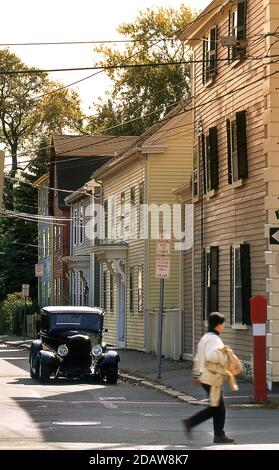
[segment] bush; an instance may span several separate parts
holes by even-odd
[[[12,294],[8,294],[6,299],[0,304],[0,334],[13,334],[18,335],[22,333],[23,327],[23,320],[25,305],[25,303],[21,293],[14,293]],[[38,311],[38,307],[36,302],[32,302],[28,300],[26,304],[26,314],[31,315]]]

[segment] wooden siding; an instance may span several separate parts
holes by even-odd
[[[132,239],[134,240],[124,240],[128,242],[128,255],[125,268],[126,270],[126,348],[133,349],[144,350],[144,316],[143,312],[138,312],[136,307],[137,291],[137,269],[139,265],[144,265],[144,240]],[[144,163],[139,160],[129,161],[126,166],[119,169],[114,173],[103,178],[103,201],[105,201],[110,197],[115,197],[115,207],[117,215],[116,222],[119,223],[119,213],[121,193],[125,192],[125,202],[130,203],[130,189],[136,187],[136,198],[135,203],[138,208],[139,202],[139,186],[140,182],[144,181]],[[115,288],[114,311],[108,313],[105,317],[105,325],[109,330],[108,337],[115,345],[116,341],[117,315],[117,294],[116,287],[117,283],[115,281]],[[129,271],[130,267],[134,267],[134,312],[129,311],[130,304],[129,281]],[[128,215],[125,219],[125,225],[128,226],[129,222]],[[107,305],[109,305],[109,280],[108,283],[108,294]]]
[[[195,343],[206,328],[202,319],[201,280],[201,248],[215,244],[219,246],[219,311],[225,314],[227,320],[224,335],[224,342],[229,344],[241,356],[249,359],[252,352],[252,335],[251,328],[245,330],[233,329],[230,324],[230,247],[233,243],[245,241],[250,244],[251,256],[252,294],[266,295],[266,284],[267,269],[265,265],[264,254],[266,243],[264,236],[264,226],[266,219],[264,208],[265,184],[263,180],[263,172],[265,161],[263,150],[264,130],[263,120],[264,102],[263,94],[264,76],[263,61],[251,58],[265,55],[265,44],[264,39],[256,41],[252,39],[263,34],[264,14],[262,0],[247,1],[247,32],[248,42],[247,53],[248,57],[236,65],[227,63],[227,47],[222,47],[218,41],[218,60],[216,82],[207,87],[202,85],[202,63],[195,63],[193,72],[195,96],[193,100],[195,124],[200,122],[205,134],[210,127],[217,126],[219,163],[219,188],[212,198],[205,196],[194,204],[195,236],[194,270],[195,280]],[[235,188],[228,183],[226,120],[242,110],[246,110],[248,163],[248,177],[239,188]],[[199,31],[196,36],[200,37],[218,23],[218,39],[228,35],[228,9],[226,6],[218,17],[212,20],[212,24],[207,24],[207,31]],[[194,56],[197,61],[202,60],[202,43],[194,48]],[[190,279],[185,278],[185,290],[189,289]],[[189,299],[185,297],[185,305],[189,305]]]
[[[185,113],[177,122],[177,118],[172,120],[171,126],[173,129],[169,131],[169,135],[163,140],[166,147],[166,152],[159,154],[150,154],[148,158],[147,169],[148,191],[148,204],[156,204],[159,206],[165,203],[170,204],[171,208],[173,204],[179,204],[177,198],[172,192],[172,190],[190,181],[192,170],[192,130],[191,113]],[[171,276],[165,283],[164,306],[168,309],[179,309],[180,284],[180,270],[179,266],[180,251],[175,249],[175,240],[173,236],[173,225],[172,225],[171,258]],[[158,309],[159,301],[159,280],[155,278],[155,269],[156,241],[149,239],[148,246],[148,261],[149,265],[148,274],[148,309]],[[162,216],[160,216],[160,229],[162,226]],[[151,227],[149,227],[149,236],[151,239]],[[176,219],[173,223],[177,226]],[[177,125],[178,129],[174,129]]]

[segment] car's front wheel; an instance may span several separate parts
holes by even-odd
[[[39,368],[38,378],[40,383],[45,383],[49,382],[51,373],[50,364],[40,361]]]
[[[37,361],[33,356],[32,351],[30,351],[29,363],[30,367],[30,375],[32,379],[37,379],[38,377],[39,372],[38,367]]]
[[[106,375],[105,373],[107,383],[112,384],[116,384],[118,379],[118,365],[116,364],[110,364],[107,366]]]

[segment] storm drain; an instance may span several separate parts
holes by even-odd
[[[94,426],[101,425],[101,422],[97,421],[62,421],[60,422],[55,422],[51,423],[54,425],[67,426]]]

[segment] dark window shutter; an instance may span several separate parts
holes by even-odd
[[[241,273],[242,297],[242,323],[247,325],[251,324],[250,313],[250,309],[251,287],[251,280],[250,257],[250,248],[249,244],[244,244],[240,245],[240,251]]]
[[[232,35],[231,34],[231,23],[232,25],[231,16],[231,12],[229,12],[228,23],[228,36]],[[232,47],[228,46],[228,63],[232,62],[231,61],[231,48]]]
[[[233,304],[234,286],[234,269],[233,262],[234,264],[233,251],[233,246],[230,246],[230,324],[233,324]]]
[[[211,189],[217,189],[218,187],[218,152],[217,131],[217,127],[211,127],[213,128],[209,128],[209,135],[210,157],[210,161],[211,181]]]
[[[210,32],[210,56],[209,73],[210,77],[215,77],[217,73],[217,26],[213,28],[212,28]]]
[[[231,184],[232,182],[232,174],[231,155],[231,137],[230,132],[231,128],[231,124],[229,119],[226,120],[227,134],[227,148],[228,166],[228,183]]]
[[[210,249],[210,312],[213,312],[218,311],[218,275],[219,253],[219,247],[217,246],[211,246]]]
[[[236,113],[236,121],[237,143],[237,149],[238,171],[238,178],[247,178],[248,176],[247,150],[247,145],[246,122],[246,111],[244,110]]]
[[[205,37],[203,37],[203,47],[202,68],[202,80],[203,84],[206,83],[206,49],[207,41]]]
[[[246,50],[247,49],[238,42],[246,38],[246,21],[247,1],[245,0],[238,0],[237,15],[237,42],[238,40],[237,48],[236,53],[237,51],[237,57],[241,57],[245,56]]]
[[[203,194],[206,194],[206,178],[205,163],[206,165],[205,158],[205,137],[203,133],[201,136],[201,151],[202,169],[202,178],[203,190]]]

